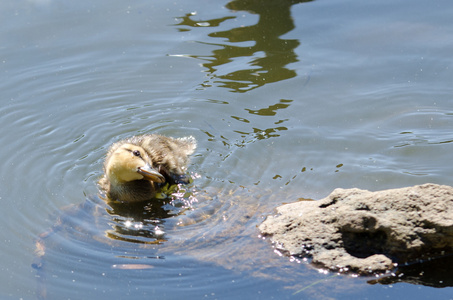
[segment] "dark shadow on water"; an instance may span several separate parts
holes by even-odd
[[[162,200],[145,203],[132,204],[116,203],[109,203],[109,207],[105,209],[111,217],[112,230],[106,231],[106,236],[112,239],[117,240],[135,243],[155,243],[157,244],[165,242],[163,227],[166,219],[174,215],[173,213],[165,208],[166,203]]]
[[[380,283],[378,284],[388,285],[403,282],[417,285],[421,285],[440,288],[449,287],[453,287],[453,254],[447,256],[401,266],[398,269],[392,276],[388,276],[375,280],[368,281],[368,283],[373,284]]]
[[[280,37],[295,28],[290,9],[292,5],[311,1],[313,0],[284,0],[280,1],[268,0],[236,0],[228,3],[226,7],[233,11],[246,11],[250,13],[259,15],[259,20],[255,25],[238,27],[223,31],[211,32],[207,36],[224,39],[228,43],[202,43],[219,47],[210,56],[194,55],[189,56],[205,61],[203,65],[209,74],[210,79],[203,83],[202,87],[209,87],[213,82],[221,87],[225,87],[234,92],[246,92],[270,83],[292,78],[297,75],[295,70],[287,68],[287,64],[299,61],[294,50],[301,43],[296,39],[281,39]],[[195,14],[190,13],[180,17],[182,21],[177,24],[180,31],[190,31],[187,27],[216,27],[227,20],[235,18],[230,16],[222,18],[194,21]],[[242,57],[248,57],[246,65],[235,63],[234,70],[222,75],[220,67]]]

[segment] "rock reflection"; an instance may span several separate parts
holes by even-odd
[[[386,276],[376,280],[371,280],[367,282],[370,284],[375,284],[377,283],[385,285],[395,284],[401,282],[409,283],[411,284],[428,286],[440,288],[453,286],[453,269],[450,267],[453,266],[453,255],[449,255],[447,256],[407,265],[400,266],[396,272],[390,276]]]
[[[224,31],[210,32],[209,37],[226,39],[231,44],[203,43],[220,47],[209,56],[191,55],[189,56],[206,61],[203,65],[211,76],[213,81],[221,87],[229,88],[234,92],[246,92],[269,83],[275,82],[295,77],[297,72],[285,66],[298,60],[294,50],[300,44],[297,39],[281,39],[280,37],[295,28],[290,9],[292,5],[313,0],[285,0],[281,1],[265,0],[234,0],[225,5],[229,9],[235,11],[246,11],[252,14],[259,14],[259,20],[257,24],[250,26],[243,26]],[[227,17],[216,19],[195,21],[191,18],[196,14],[191,13],[184,16],[178,26],[205,27],[215,27],[225,21],[235,17]],[[244,67],[242,63],[235,66],[234,70],[222,75],[219,67],[232,62],[239,57],[252,57],[246,64],[250,68]],[[179,31],[187,31],[191,29],[180,27]],[[248,43],[244,46],[244,42],[253,42],[253,44]],[[204,83],[203,86],[209,86],[209,83]]]

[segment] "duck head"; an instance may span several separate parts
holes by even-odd
[[[116,183],[125,183],[137,180],[148,180],[157,183],[165,183],[165,177],[152,167],[152,162],[146,151],[142,147],[131,144],[121,144],[118,148],[111,152],[106,161],[105,168],[105,174],[110,181]]]

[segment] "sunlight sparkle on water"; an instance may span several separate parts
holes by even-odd
[[[132,221],[128,220],[124,222],[124,226],[127,228],[131,228],[132,227],[135,229],[141,229],[143,228],[143,224],[139,222],[137,223],[133,223]]]
[[[162,230],[157,226],[156,226],[154,230],[155,234],[159,236],[161,236],[165,234],[166,233]]]

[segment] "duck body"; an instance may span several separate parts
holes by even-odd
[[[192,137],[176,138],[168,137],[156,134],[150,134],[131,137],[112,144],[108,151],[104,164],[104,175],[99,182],[100,187],[105,191],[109,200],[125,202],[139,202],[149,200],[153,198],[158,190],[160,185],[166,182],[171,184],[176,183],[188,183],[190,178],[186,174],[186,167],[189,160],[189,156],[195,151],[196,145],[196,140]]]

